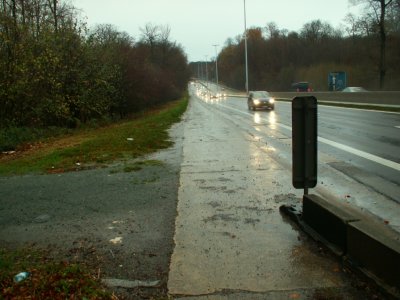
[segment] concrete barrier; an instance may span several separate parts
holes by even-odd
[[[344,254],[347,250],[347,227],[348,223],[356,221],[360,219],[347,211],[345,208],[338,205],[334,205],[326,200],[315,195],[305,195],[303,198],[303,221],[326,240],[335,246]]]
[[[347,251],[346,256],[365,273],[371,273],[379,279],[381,279],[390,286],[392,286],[400,290],[400,242],[396,236],[392,232],[388,231],[386,227],[375,224],[365,219],[349,224],[347,230]]]
[[[328,201],[316,195],[304,195],[303,200],[303,208],[301,222],[311,229],[322,237],[320,240],[325,240],[333,244],[341,250],[341,256],[353,266],[384,288],[395,297],[400,297],[400,235],[382,222],[378,221],[369,215],[353,209],[334,201]]]

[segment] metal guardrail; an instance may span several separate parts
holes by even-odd
[[[277,99],[287,100],[291,100],[297,96],[313,96],[317,98],[319,102],[323,102],[329,104],[330,102],[340,104],[368,105],[392,107],[400,108],[400,91],[372,91],[370,92],[354,92],[350,93],[342,92],[271,92],[269,93]],[[246,98],[246,93],[242,91],[232,89],[228,87],[224,86],[229,97]],[[205,85],[204,83],[200,81],[201,84]]]
[[[277,98],[292,99],[297,96],[304,96],[311,95],[316,97],[319,101],[328,102],[335,102],[363,104],[385,105],[389,105],[400,106],[400,91],[389,91],[387,92],[356,92],[352,93],[338,92],[308,92],[304,93],[290,92],[271,92],[272,95]]]
[[[352,95],[355,94],[362,94],[360,93],[342,93],[338,92],[333,94],[325,93],[270,93],[278,100],[290,101],[297,96],[315,96],[318,100],[319,103],[327,105],[351,105],[363,107],[364,106],[393,108],[396,109],[400,109],[400,92],[396,92],[389,94],[384,94],[387,92],[377,92],[372,95],[364,96],[366,95]],[[228,97],[246,98],[246,94],[242,92],[228,92]]]

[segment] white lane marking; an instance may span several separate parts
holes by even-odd
[[[391,168],[395,170],[400,171],[400,164],[383,158],[377,156],[351,147],[320,137],[318,137],[318,141],[336,148],[347,152],[355,155],[369,160],[385,166]],[[219,105],[237,112],[246,115],[252,116],[252,113],[244,112],[239,110],[222,104]],[[276,122],[275,124],[279,126],[288,130],[292,131],[292,127]],[[267,121],[269,120],[263,118]]]
[[[395,128],[399,128],[400,130],[400,126],[395,126]]]
[[[345,145],[320,137],[318,137],[318,141],[319,141],[334,147],[364,158],[375,162],[393,169],[400,171],[400,164],[380,157]]]

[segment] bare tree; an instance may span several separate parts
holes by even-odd
[[[383,89],[384,85],[384,81],[386,73],[386,29],[385,24],[386,8],[391,4],[392,0],[387,1],[383,0],[379,0],[380,6],[381,10],[380,11],[379,25],[380,35],[380,61],[379,65],[380,73],[380,89]]]
[[[267,38],[275,38],[279,36],[280,35],[280,31],[276,23],[274,22],[270,22],[269,21],[263,29],[263,30]]]
[[[393,2],[393,0],[350,0],[351,3],[356,4],[365,3],[367,6],[369,11],[372,11],[379,29],[380,47],[379,70],[379,84],[380,90],[384,88],[385,79],[386,71],[386,47],[387,35],[385,19],[388,9]]]
[[[159,38],[162,44],[166,44],[169,43],[170,36],[171,30],[170,26],[168,25],[164,25],[166,26],[159,26]]]
[[[155,25],[154,25],[151,23],[147,23],[144,28],[140,28],[141,34],[141,40],[149,44],[152,49],[159,37],[159,26]]]
[[[73,19],[74,12],[74,8],[65,2],[61,2],[60,0],[47,0],[47,4],[50,10],[52,22],[54,27],[54,30],[57,34],[59,30]]]
[[[346,30],[347,34],[353,38],[354,38],[358,35],[360,30],[359,26],[359,22],[357,18],[353,14],[349,13],[349,15],[348,13],[344,19],[344,20],[348,25],[346,28]]]
[[[50,8],[53,18],[54,23],[54,27],[56,34],[58,31],[58,4],[58,0],[48,0],[48,4]]]
[[[18,1],[19,3],[21,11],[22,23],[25,27],[26,21],[26,13],[25,0],[20,0]]]

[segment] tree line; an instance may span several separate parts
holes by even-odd
[[[345,17],[345,25],[340,28],[334,28],[328,23],[321,20],[314,20],[307,23],[297,32],[279,28],[273,21],[264,26],[247,29],[249,89],[254,90],[286,91],[291,89],[292,82],[309,81],[315,90],[328,90],[328,73],[342,71],[346,72],[348,80],[347,86],[362,86],[368,89],[400,90],[400,0],[352,0],[365,4],[365,11],[360,17],[350,14]],[[220,82],[237,89],[245,90],[245,43],[242,34],[234,38],[229,38],[218,55],[218,73]],[[205,78],[205,62],[191,62],[192,76]],[[209,80],[215,80],[215,61],[208,62],[208,70]]]
[[[89,30],[79,17],[78,10],[63,0],[0,0],[0,128],[28,126],[33,127],[55,126],[72,128],[94,119],[111,118],[120,118],[148,107],[176,99],[181,96],[186,89],[190,74],[186,55],[181,46],[170,40],[170,27],[148,24],[141,28],[141,35],[137,42],[126,33],[119,31],[111,25],[101,25]]]

